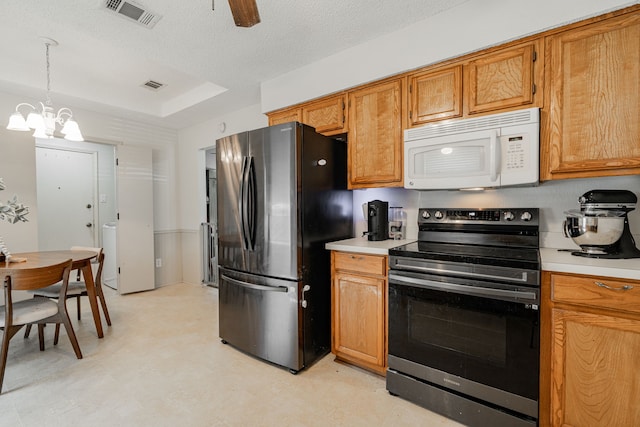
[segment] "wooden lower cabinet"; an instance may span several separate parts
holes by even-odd
[[[386,373],[387,359],[387,256],[370,255],[332,251],[332,351],[338,359],[382,375]]]
[[[614,426],[619,427],[640,425],[640,406],[637,401],[640,390],[640,281],[544,272],[542,293],[543,301],[541,366],[540,426]]]

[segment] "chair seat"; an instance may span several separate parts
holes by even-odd
[[[53,285],[28,292],[33,294],[49,298],[58,298],[61,288],[61,283],[57,283]],[[84,282],[69,282],[67,292],[67,296],[75,296],[80,295],[84,292],[86,292],[86,286]]]
[[[58,313],[58,306],[56,302],[45,298],[33,298],[33,299],[21,301],[13,303],[13,325],[22,325],[26,324],[50,317]],[[5,327],[5,308],[3,305],[0,309],[0,327]]]

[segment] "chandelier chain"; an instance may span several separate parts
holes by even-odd
[[[47,77],[46,98],[46,105],[49,106],[52,104],[50,96],[50,66],[49,51],[50,45],[49,43],[45,43],[46,49],[46,73]]]

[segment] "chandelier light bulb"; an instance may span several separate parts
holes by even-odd
[[[26,125],[31,129],[35,129],[44,128],[45,124],[43,116],[39,113],[34,110],[28,114],[26,121]]]
[[[21,113],[17,111],[10,116],[9,122],[7,128],[8,130],[25,131],[29,131],[30,129]]]

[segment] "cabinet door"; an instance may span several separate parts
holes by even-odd
[[[330,97],[306,104],[302,106],[302,122],[315,128],[317,132],[326,135],[332,135],[346,132],[346,120],[345,95],[339,95]]]
[[[534,99],[534,60],[536,60],[536,46],[538,42],[532,42],[523,45],[498,51],[494,53],[484,55],[468,63],[467,68],[468,77],[465,83],[465,90],[467,94],[468,110],[470,114],[521,106],[532,104]]]
[[[409,76],[409,126],[414,126],[433,121],[462,116],[462,66],[458,65],[447,69],[417,73]]]
[[[552,314],[553,339],[551,365],[552,383],[551,413],[553,426],[637,426],[640,422],[640,406],[637,401],[637,394],[640,389],[640,372],[638,368],[638,354],[640,354],[640,321],[578,311],[553,309]]]
[[[396,79],[391,81],[366,87],[349,93],[349,119],[348,164],[349,184],[350,188],[387,187],[395,187],[402,186],[402,136],[401,99],[402,79]]]
[[[548,136],[543,135],[542,143],[549,143],[541,152],[541,178],[545,179],[640,174],[640,69],[640,13],[631,13],[567,31],[547,38],[547,63],[549,67],[547,81],[546,108],[548,112]]]
[[[295,121],[302,122],[302,113],[300,108],[293,108],[268,114],[270,126]]]
[[[361,362],[366,367],[383,372],[386,362],[384,339],[385,335],[385,280],[381,278],[376,278],[350,274],[346,272],[335,272],[333,280],[333,320],[332,351],[338,356],[357,362]]]

